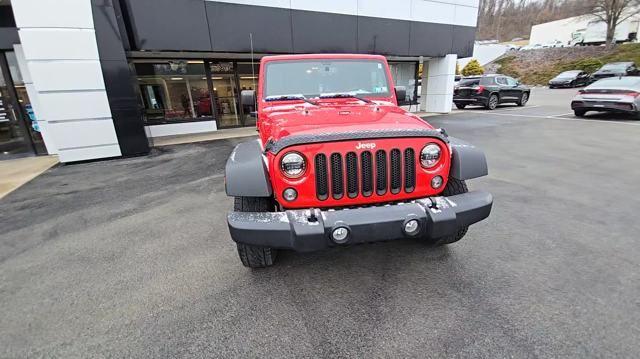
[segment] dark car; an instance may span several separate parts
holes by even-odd
[[[463,109],[469,105],[479,105],[491,110],[495,109],[499,104],[506,103],[514,103],[520,106],[524,106],[530,97],[530,89],[522,85],[516,80],[508,76],[500,75],[485,75],[478,77],[470,77],[462,79],[454,89],[454,94],[453,101],[458,109]]]
[[[584,86],[589,85],[590,80],[589,74],[583,71],[579,70],[569,70],[561,73],[549,81],[549,88],[571,87]]]
[[[634,62],[616,62],[612,63],[608,63],[592,74],[590,81],[592,83],[596,81],[601,79],[610,77],[631,76],[635,76],[640,75],[640,71],[636,66]]]
[[[593,84],[579,91],[572,101],[571,107],[577,117],[583,117],[588,111],[606,112],[627,113],[640,120],[640,77],[632,76],[626,77],[617,77],[600,80]]]

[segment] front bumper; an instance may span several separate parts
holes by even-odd
[[[338,227],[346,227],[349,232],[345,244],[350,244],[410,238],[437,238],[454,234],[459,228],[481,221],[489,216],[493,200],[490,193],[483,191],[476,191],[447,197],[432,197],[420,199],[410,202],[374,207],[322,211],[318,209],[290,210],[279,212],[260,213],[256,212],[230,212],[227,219],[231,236],[234,241],[250,245],[293,250],[301,252],[309,252],[339,245],[332,240],[331,233]],[[417,233],[410,235],[404,232],[405,222],[416,218],[420,225]]]

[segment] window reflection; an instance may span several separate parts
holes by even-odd
[[[211,117],[210,105],[209,110],[202,104],[208,102],[208,89],[203,61],[168,61],[170,62],[147,63],[134,63],[140,89],[140,94],[144,108],[144,117],[147,124],[176,122]]]

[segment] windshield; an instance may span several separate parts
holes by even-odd
[[[275,98],[285,96],[311,98],[330,96],[338,94],[374,97],[390,97],[389,83],[383,62],[375,60],[340,60],[329,59],[321,60],[280,61],[267,63],[264,90],[264,99]]]
[[[581,72],[579,71],[567,71],[558,75],[557,78],[572,78],[576,76]]]
[[[602,67],[601,70],[624,70],[630,65],[626,63],[609,63],[611,64],[607,64]]]

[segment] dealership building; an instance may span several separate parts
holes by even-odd
[[[254,109],[240,106],[239,96],[242,89],[255,89],[259,68],[257,63],[262,56],[274,54],[323,53],[360,53],[385,55],[390,63],[395,85],[407,87],[407,101],[426,112],[450,112],[456,59],[471,56],[474,43],[479,0],[215,0],[0,0],[0,159],[26,155],[57,154],[61,162],[68,162],[147,154],[154,138],[216,131],[220,129],[256,125],[249,113]],[[423,64],[422,79],[419,79],[419,64]]]

